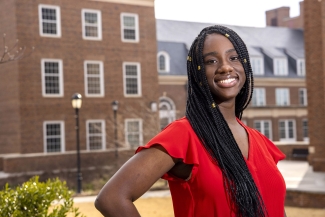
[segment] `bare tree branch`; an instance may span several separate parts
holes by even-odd
[[[4,45],[3,49],[3,53],[0,58],[0,64],[7,63],[7,62],[19,60],[23,58],[27,57],[33,52],[35,48],[33,46],[32,49],[29,53],[25,54],[26,47],[18,47],[18,44],[19,40],[17,39],[15,44],[10,49],[6,44],[6,34],[3,34],[3,45]]]

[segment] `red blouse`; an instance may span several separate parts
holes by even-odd
[[[211,158],[193,130],[188,120],[185,117],[173,122],[144,146],[138,148],[136,153],[144,149],[158,144],[165,148],[168,154],[173,158],[182,159],[185,164],[194,164],[190,179],[186,181],[166,173],[162,178],[168,180],[173,203],[175,217],[234,217],[235,215],[231,210],[229,205],[224,187],[221,170]],[[238,121],[246,130],[249,140],[249,149],[248,158],[246,161],[248,167],[259,190],[267,210],[270,217],[284,217],[284,204],[286,189],[284,180],[276,165],[278,161],[284,159],[285,155],[269,140],[259,132],[244,125],[238,119]]]

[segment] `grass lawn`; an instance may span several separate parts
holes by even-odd
[[[140,213],[142,217],[174,217],[173,212],[171,197],[157,197],[155,198],[141,198],[136,201],[135,204]],[[300,208],[296,207],[285,207],[286,212],[288,217],[325,217],[325,209]],[[87,203],[75,203],[75,207],[79,207],[80,212],[88,217],[103,217],[95,208],[92,202]]]

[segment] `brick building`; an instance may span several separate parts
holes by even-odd
[[[308,115],[310,134],[310,151],[309,162],[315,171],[325,171],[325,127],[325,122],[324,118],[325,114],[325,97],[324,80],[325,68],[324,64],[325,54],[325,24],[325,0],[304,0],[304,9],[305,19],[304,23],[306,59],[306,67],[308,72],[306,78],[306,82],[309,94],[308,95]]]
[[[300,13],[298,16],[294,17],[290,17],[290,8],[288,7],[282,7],[266,11],[265,13],[266,15],[266,26],[270,26],[287,27],[297,29],[303,29],[304,25],[304,2],[302,1],[300,2],[299,3],[300,9]]]
[[[251,27],[229,26],[237,32],[243,39],[248,47],[251,59],[255,80],[254,79],[255,86],[253,98],[251,104],[244,112],[242,120],[249,126],[259,130],[269,138],[287,155],[287,159],[293,159],[296,155],[302,153],[308,155],[308,144],[307,94],[305,82],[305,69],[303,31],[300,29],[294,29],[279,27],[273,27],[257,28]],[[186,56],[192,42],[197,35],[204,27],[216,24],[165,20],[157,19],[157,35],[158,51],[157,55],[159,78],[159,86],[161,94],[161,102],[160,115],[162,127],[171,121],[184,115],[185,111],[187,73],[186,68]]]
[[[156,123],[159,113],[151,111],[151,103],[158,100],[158,79],[155,60],[157,51],[155,18],[154,13],[154,0],[71,0],[67,1],[47,0],[26,1],[22,0],[0,1],[0,30],[7,35],[7,45],[12,45],[16,39],[20,39],[19,45],[35,46],[36,48],[32,55],[22,60],[1,65],[0,70],[0,172],[13,174],[48,171],[57,173],[76,168],[76,149],[75,112],[71,105],[71,96],[78,91],[84,97],[80,111],[80,135],[81,165],[86,180],[93,168],[109,166],[115,162],[115,143],[120,150],[127,149],[119,157],[122,162],[134,153],[134,149],[157,133],[159,127]],[[115,142],[113,110],[111,104],[116,99],[119,103],[117,114],[118,141]]]

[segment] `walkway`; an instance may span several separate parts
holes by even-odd
[[[313,192],[320,192],[325,194],[325,172],[313,172],[311,166],[309,166],[308,162],[304,161],[287,161],[286,160],[278,162],[278,167],[284,178],[287,186],[287,190],[291,190]],[[165,190],[161,191],[149,191],[144,194],[141,198],[154,197],[163,197],[170,196],[169,190]],[[84,197],[78,197],[74,198],[75,203],[90,202],[94,202],[96,197],[97,196],[88,196]]]

